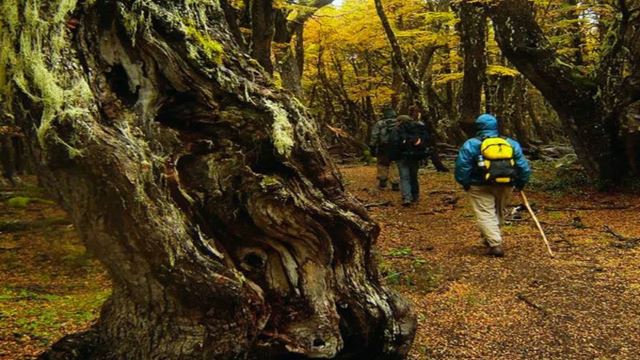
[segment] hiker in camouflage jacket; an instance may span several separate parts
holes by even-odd
[[[392,109],[388,107],[383,110],[383,116],[381,120],[377,121],[372,130],[370,143],[369,143],[372,154],[377,157],[377,178],[379,182],[378,186],[382,189],[386,188],[389,181],[393,191],[399,191],[399,183],[397,170],[395,166],[392,166],[392,161],[390,158],[390,135],[393,129],[396,125],[396,112]]]

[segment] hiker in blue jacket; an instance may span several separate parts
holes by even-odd
[[[500,137],[497,119],[489,114],[483,114],[476,119],[475,126],[477,130],[476,136],[467,140],[460,149],[456,160],[455,179],[467,191],[479,225],[485,245],[489,247],[489,254],[500,257],[504,255],[500,227],[503,223],[506,206],[513,187],[521,191],[528,183],[531,172],[528,161],[524,156],[520,144],[515,140],[504,137]],[[490,160],[483,157],[486,146],[481,150],[481,145],[493,142],[498,143],[510,153],[510,157],[502,162]],[[490,174],[492,170],[488,170],[488,165],[504,164],[503,175],[497,180]]]

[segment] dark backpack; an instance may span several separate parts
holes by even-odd
[[[430,154],[430,149],[428,145],[428,134],[426,126],[423,122],[414,120],[401,123],[398,127],[396,138],[396,142],[399,150],[399,158],[415,160],[422,160],[427,158]]]

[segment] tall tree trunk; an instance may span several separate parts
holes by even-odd
[[[7,126],[0,126],[0,168],[2,177],[8,181],[13,186],[17,185],[14,178],[16,172],[17,162],[16,150],[15,148],[13,139],[14,135],[12,130]]]
[[[511,125],[512,125],[513,135],[523,147],[529,147],[530,145],[529,127],[527,125],[524,110],[526,97],[526,80],[521,76],[519,76],[514,79],[509,78],[511,83],[509,97],[506,99],[510,106],[506,111],[506,118],[508,118]]]
[[[483,7],[473,3],[467,2],[461,2],[458,13],[460,18],[459,29],[462,50],[464,55],[464,74],[459,106],[460,110],[460,115],[459,122],[462,129],[468,136],[473,136],[475,129],[473,125],[476,118],[480,115],[481,109],[481,104],[482,88],[485,81],[485,74],[487,65],[485,53],[486,21],[486,12]]]
[[[0,72],[9,76],[0,89],[11,87],[12,98],[2,104],[4,110],[15,109],[14,116],[27,135],[31,155],[36,157],[40,181],[67,209],[88,248],[103,262],[113,280],[113,294],[103,307],[98,325],[85,335],[65,339],[43,358],[110,359],[282,359],[292,354],[312,358],[390,359],[404,357],[411,343],[417,322],[405,302],[381,286],[371,249],[379,230],[359,204],[344,190],[339,173],[319,143],[316,126],[296,100],[277,90],[233,40],[218,2],[131,0],[100,0],[83,2],[77,10],[70,1],[18,0],[4,4],[0,36],[10,53],[0,61]],[[65,17],[72,12],[79,24],[74,33],[65,30]]]
[[[456,114],[458,109],[457,109],[456,104],[455,93],[452,82],[448,81],[445,85],[445,96],[446,106],[450,114]],[[447,45],[445,45],[444,50],[445,55],[443,62],[443,73],[448,74],[455,72],[455,71],[452,67],[452,63],[451,59],[452,55],[452,49]],[[455,117],[452,118],[455,119]]]
[[[434,149],[431,160],[438,171],[448,171],[448,168],[445,166],[440,158],[436,145],[439,138],[436,127],[437,118],[432,117],[433,112],[429,108],[422,93],[421,89],[416,79],[412,76],[406,63],[399,44],[384,10],[381,0],[375,0],[375,7],[384,29],[392,50],[393,59],[411,95],[411,97],[420,110],[420,112],[424,115],[423,120],[430,134],[429,145]]]
[[[569,19],[574,22],[570,28],[571,33],[572,31],[571,40],[571,45],[575,50],[574,57],[573,55],[574,65],[580,66],[584,64],[584,58],[582,53],[584,44],[582,33],[582,26],[580,20],[579,4],[578,0],[566,0],[566,4],[571,7],[571,13],[567,15]]]
[[[497,41],[503,53],[529,81],[537,87],[557,112],[580,160],[589,175],[605,184],[620,181],[624,176],[629,167],[625,158],[620,139],[618,114],[635,99],[640,97],[640,81],[634,81],[634,73],[624,80],[619,77],[621,49],[625,46],[632,49],[635,45],[631,40],[638,31],[638,27],[628,25],[640,21],[640,16],[623,7],[620,20],[612,30],[616,35],[611,37],[615,41],[608,46],[596,74],[591,79],[583,77],[571,67],[557,60],[555,53],[534,18],[533,3],[526,0],[503,0],[490,2],[489,12],[494,24]],[[633,67],[635,69],[640,65],[636,63]],[[622,0],[619,4],[626,5]]]
[[[241,18],[242,12],[233,7],[229,2],[229,0],[220,0],[220,4],[223,11],[230,31],[233,35],[236,43],[243,51],[248,51],[248,46],[245,37],[242,32],[241,27]]]
[[[274,54],[276,61],[276,70],[282,81],[282,86],[290,91],[297,96],[301,98],[302,92],[302,85],[301,81],[304,62],[303,24],[296,24],[292,30],[287,19],[288,14],[282,9],[277,9],[275,19],[275,29],[274,42],[279,43],[280,46],[274,50]]]
[[[495,84],[490,78],[486,78],[483,85],[484,95],[484,112],[492,114],[495,113],[497,105],[494,98],[497,97],[497,91],[500,84]]]
[[[391,84],[391,88],[393,92],[391,96],[391,103],[394,109],[399,109],[401,104],[401,95],[403,92],[404,86],[404,82],[402,77],[401,72],[392,55],[391,64],[391,68],[392,74],[391,72],[392,79]]]
[[[283,87],[293,92],[296,96],[301,97],[302,93],[302,77],[304,65],[304,40],[303,35],[305,22],[319,9],[330,4],[334,0],[314,0],[301,5],[308,7],[303,11],[298,11],[294,14],[281,8],[276,11],[274,21],[275,32],[273,40],[286,48],[280,51],[276,51],[275,54],[277,61],[277,70],[281,77]]]
[[[262,66],[269,74],[273,74],[274,67],[271,58],[271,53],[272,43],[275,32],[275,14],[273,10],[273,0],[251,0],[251,23],[252,21],[251,43],[252,55]]]
[[[553,139],[549,130],[549,124],[542,121],[536,112],[536,110],[533,96],[534,96],[532,89],[527,89],[525,97],[525,102],[526,110],[531,120],[534,130],[534,132],[542,143],[546,143]]]
[[[302,71],[300,67],[300,62],[297,56],[304,56],[290,47],[287,47],[287,49],[276,53],[277,67],[277,71],[280,75],[282,82],[282,87],[290,91],[299,98],[302,96]],[[298,38],[295,38],[293,46],[297,46]]]

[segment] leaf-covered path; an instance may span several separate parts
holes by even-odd
[[[412,359],[522,359],[543,358],[582,359],[605,358],[627,359],[636,358],[640,352],[640,241],[639,213],[640,201],[636,195],[609,195],[586,190],[569,193],[529,190],[529,199],[537,210],[556,255],[553,259],[547,254],[542,240],[528,214],[524,213],[505,228],[505,257],[501,259],[486,257],[465,193],[453,183],[452,174],[439,174],[429,170],[420,175],[422,200],[415,208],[401,208],[398,192],[376,190],[375,167],[344,167],[343,173],[351,191],[365,204],[378,204],[391,201],[390,206],[372,206],[369,210],[382,229],[377,248],[386,282],[411,299],[419,319],[419,328],[412,354]],[[538,173],[538,184],[557,180]],[[605,231],[605,227],[626,238],[622,240]],[[511,198],[514,205],[521,204],[518,198]]]
[[[52,201],[43,199],[44,194],[33,185],[37,181],[31,178],[16,189],[0,185],[0,359],[31,359],[63,335],[83,330],[93,323],[97,316],[101,305],[111,292],[108,278],[99,263],[86,252],[64,211],[60,210]]]
[[[584,359],[601,358],[634,359],[640,351],[640,253],[639,199],[635,194],[604,194],[588,190],[561,191],[561,182],[538,169],[535,174],[538,185],[527,192],[556,252],[556,258],[550,258],[537,231],[525,212],[506,227],[506,258],[498,259],[485,256],[465,194],[454,184],[451,174],[440,174],[428,169],[421,175],[422,199],[416,208],[401,208],[398,192],[376,190],[374,166],[350,166],[341,168],[348,187],[355,196],[370,207],[370,212],[382,229],[376,248],[385,282],[404,294],[413,303],[419,319],[419,328],[411,359],[524,359],[541,358]],[[0,207],[0,359],[30,359],[64,334],[86,328],[97,315],[99,307],[109,293],[109,281],[97,263],[88,257],[64,214],[28,185],[15,192],[2,188]],[[541,184],[556,189],[543,192]]]

